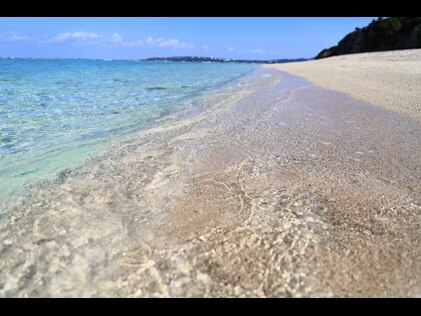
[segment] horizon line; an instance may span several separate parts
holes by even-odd
[[[286,58],[264,59],[249,59],[229,58],[225,57],[205,56],[172,56],[158,57],[158,56],[142,58],[132,58],[128,59],[122,58],[95,58],[73,57],[28,57],[6,56],[0,56],[0,59],[39,59],[43,60],[45,59],[52,60],[56,59],[67,60],[91,60],[114,61],[148,61],[148,59],[153,59],[158,58],[162,59],[167,58],[208,58],[221,60],[234,61],[238,60],[241,61],[262,61],[285,60],[300,60],[298,59],[309,60],[314,59],[314,57],[308,58],[301,57],[297,58]]]

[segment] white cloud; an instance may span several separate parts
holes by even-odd
[[[7,40],[14,41],[22,41],[29,40],[32,39],[28,36],[22,35],[13,35]]]
[[[52,41],[56,42],[71,41],[78,41],[85,42],[90,41],[97,40],[103,37],[103,36],[96,33],[90,32],[76,31],[78,32],[72,32],[60,33],[54,36],[52,40]]]
[[[91,44],[103,44],[114,45],[125,47],[133,47],[140,48],[144,47],[153,48],[174,48],[178,49],[187,48],[193,48],[193,45],[184,42],[176,38],[165,39],[161,37],[155,38],[151,36],[146,39],[124,40],[122,34],[115,32],[110,35],[107,35],[93,32],[79,31],[74,32],[64,32],[55,34],[45,35],[44,37],[32,38],[28,36],[16,33],[10,33],[7,35],[0,36],[0,41],[20,41],[31,40],[36,43],[40,44],[73,42]],[[203,49],[208,51],[208,46],[204,44]]]
[[[230,47],[226,50],[229,52],[233,52],[234,50],[234,48],[232,47]]]
[[[112,42],[113,42],[117,43],[122,42],[122,36],[118,33],[113,33],[110,37],[109,41]]]
[[[257,54],[262,55],[266,53],[262,50],[263,49],[258,48],[256,49],[254,49],[249,52],[253,54]]]
[[[158,38],[148,37],[146,40],[146,44],[148,47],[159,48],[163,48],[167,47],[174,48],[184,48],[188,46],[188,44],[181,41],[175,38],[176,39],[170,39]]]
[[[1,36],[0,39],[2,41],[10,41],[14,42],[23,41],[27,41],[33,39],[29,36],[16,33],[10,33],[10,34],[5,36]]]
[[[68,32],[56,34],[56,35],[49,39],[49,42],[75,42],[98,43],[112,43],[121,44],[123,43],[123,39],[122,35],[118,33],[114,33],[109,36],[92,32],[87,32],[80,31],[76,32]]]
[[[123,41],[122,37],[119,38],[121,39],[117,42],[122,46],[131,47],[138,47],[159,48],[191,48],[194,46],[193,45],[183,42],[178,39],[175,38],[171,39],[166,39],[161,37],[157,38],[150,36],[146,40],[138,39],[140,40],[127,41]],[[205,44],[206,48],[207,50],[207,46]]]
[[[202,46],[202,49],[206,51],[210,48],[207,47],[209,46],[205,44],[205,45]]]

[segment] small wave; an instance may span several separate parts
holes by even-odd
[[[151,87],[144,88],[148,91],[161,90],[165,90],[168,88],[161,86],[153,86]]]
[[[40,168],[36,168],[28,170],[27,170],[18,174],[17,174],[12,177],[19,177],[28,175],[33,174],[40,170]]]

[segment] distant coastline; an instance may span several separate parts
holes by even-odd
[[[267,64],[284,63],[304,61],[311,60],[303,58],[293,59],[283,59],[261,60],[252,60],[234,59],[224,58],[208,57],[186,56],[177,56],[175,57],[155,57],[143,59],[142,61],[160,61],[183,62],[217,62],[226,63],[230,62],[241,63],[256,63]]]

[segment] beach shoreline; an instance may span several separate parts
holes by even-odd
[[[262,67],[241,86],[221,91],[204,102],[204,109],[177,121],[171,121],[118,142],[109,151],[66,175],[59,181],[34,192],[30,200],[18,201],[15,207],[20,212],[2,219],[0,226],[0,297],[263,297],[392,297],[419,296],[421,292],[420,242],[421,182],[421,125],[416,121],[334,91],[321,88],[297,76]]]
[[[304,78],[321,87],[346,93],[357,99],[388,109],[415,119],[421,122],[421,94],[420,90],[421,74],[421,49],[403,50],[354,54],[337,56],[323,59],[301,62],[271,65],[264,66],[287,72]]]

